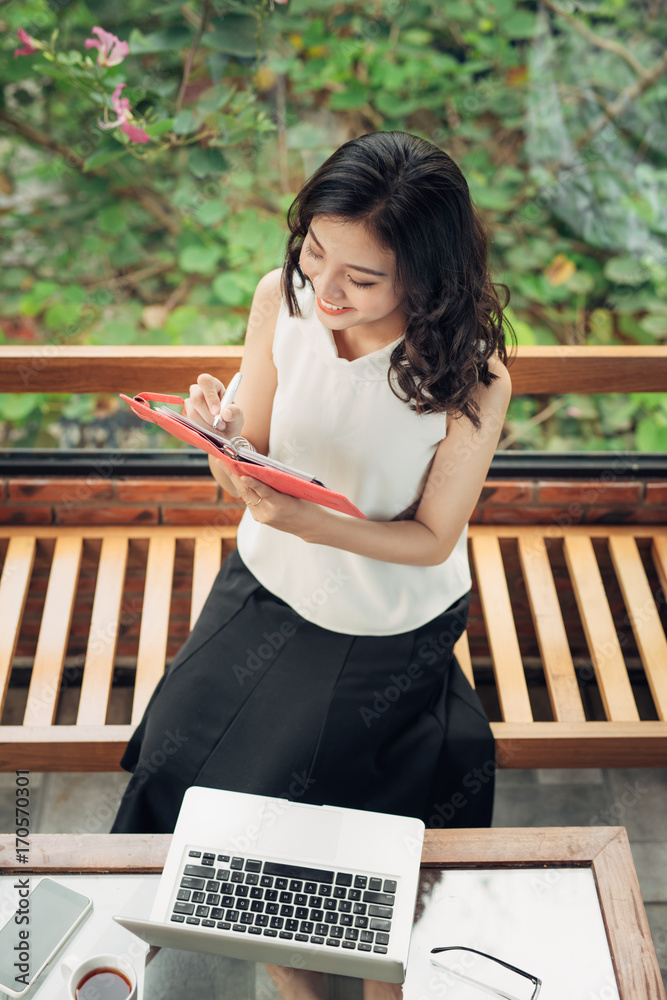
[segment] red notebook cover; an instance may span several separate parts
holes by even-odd
[[[234,458],[226,454],[223,449],[207,436],[205,430],[183,425],[171,412],[152,409],[149,401],[183,405],[182,397],[155,393],[143,392],[132,398],[120,393],[121,397],[140,418],[156,424],[177,438],[219,459],[229,468],[239,475],[246,475],[265,483],[280,492],[324,506],[340,512],[365,519],[365,515],[346,497],[325,487],[284,471],[260,464],[263,457],[258,453],[255,461],[244,457]]]

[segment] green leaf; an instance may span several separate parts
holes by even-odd
[[[194,306],[187,305],[178,307],[171,312],[165,323],[165,327],[169,333],[177,337],[181,335],[187,327],[196,322],[200,315],[200,311]]]
[[[205,115],[213,113],[226,105],[236,92],[236,87],[218,84],[213,87],[205,91],[197,103],[198,110]]]
[[[129,38],[130,54],[135,55],[178,50],[187,46],[191,43],[193,36],[193,30],[183,25],[174,25],[144,36],[138,29],[133,29]]]
[[[0,396],[0,415],[3,419],[14,422],[24,421],[40,404],[40,397],[38,394],[24,393],[20,394],[9,394]]]
[[[110,234],[118,234],[122,232],[127,228],[128,224],[127,212],[122,204],[112,204],[104,208],[100,213],[98,217],[98,225],[101,230]]]
[[[177,134],[186,134],[195,130],[198,124],[198,119],[190,109],[184,109],[174,119],[172,125],[173,131]]]
[[[196,273],[209,274],[213,272],[222,254],[222,248],[218,246],[200,246],[194,245],[185,248],[179,255],[179,264],[182,269],[189,273]]]
[[[655,337],[660,338],[667,337],[667,314],[661,314],[655,313],[643,317],[639,322],[641,328]]]
[[[223,16],[212,21],[214,30],[204,32],[199,45],[213,50],[242,58],[250,58],[255,56],[257,52],[257,36],[258,26],[255,17],[242,14],[228,13]]]
[[[159,136],[171,130],[174,124],[174,118],[166,118],[145,126],[144,128],[148,135],[152,137]]]
[[[81,308],[80,304],[72,302],[56,301],[47,308],[44,319],[46,325],[49,330],[62,333],[65,329],[74,325],[80,316]]]
[[[624,255],[618,257],[612,258],[605,263],[604,270],[604,275],[611,281],[623,284],[635,286],[641,285],[649,279],[649,271],[634,257],[630,255]]]
[[[505,18],[501,19],[498,26],[501,33],[509,38],[516,39],[528,39],[534,37],[536,26],[536,16],[531,12],[521,10],[517,10]]]
[[[213,290],[220,301],[227,305],[234,306],[243,304],[247,297],[247,292],[240,284],[234,272],[228,271],[217,276],[212,283]]]
[[[95,153],[86,160],[83,168],[84,172],[95,170],[119,158],[124,155],[126,151],[124,146],[116,145],[116,149],[109,149],[101,150]]]
[[[220,199],[210,199],[197,207],[194,214],[198,222],[205,227],[217,225],[224,218],[229,214],[229,206]]]
[[[218,174],[224,171],[227,165],[224,155],[219,149],[210,147],[204,148],[196,146],[190,150],[188,157],[188,164],[189,168],[195,176],[202,178],[212,174]]]
[[[667,426],[657,422],[654,418],[646,418],[639,421],[636,431],[636,441],[638,450],[648,452],[667,452]]]

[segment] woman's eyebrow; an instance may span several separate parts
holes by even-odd
[[[346,267],[377,276],[387,277],[388,275],[382,272],[350,264],[343,265]],[[308,231],[311,237],[319,248],[324,251],[324,249],[314,233],[311,226]]]

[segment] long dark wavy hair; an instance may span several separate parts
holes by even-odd
[[[282,288],[291,316],[302,316],[294,289],[295,272],[303,284],[308,280],[298,264],[301,248],[314,215],[363,223],[373,240],[396,256],[396,284],[403,289],[402,306],[409,320],[402,339],[391,353],[388,380],[393,392],[419,413],[448,411],[468,417],[476,430],[480,427],[479,406],[473,395],[480,381],[488,387],[498,376],[489,371],[488,360],[495,352],[507,366],[504,325],[514,338],[514,331],[503,314],[510,297],[508,286],[491,281],[488,265],[488,238],[459,167],[446,152],[418,136],[398,131],[369,133],[342,144],[307,180],[287,212],[290,233],[282,275]],[[497,291],[504,289],[502,305]]]

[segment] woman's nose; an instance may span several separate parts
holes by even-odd
[[[332,272],[321,271],[317,277],[318,279],[314,284],[316,291],[320,298],[333,302],[334,304],[343,297],[340,282]]]

